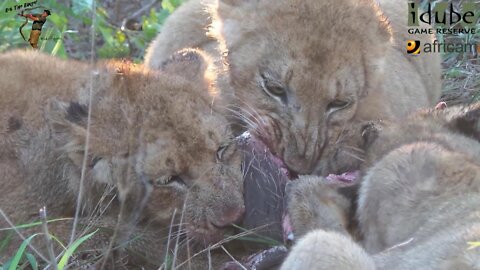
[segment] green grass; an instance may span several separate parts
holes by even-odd
[[[152,8],[143,15],[138,18],[142,27],[142,31],[134,31],[122,29],[119,25],[115,24],[108,14],[104,1],[97,1],[95,29],[98,37],[96,44],[96,55],[100,58],[119,58],[128,57],[137,62],[141,62],[146,47],[153,39],[161,28],[164,21],[172,11],[185,0],[163,0]],[[70,7],[62,4],[69,1],[43,0],[37,4],[38,8],[26,11],[28,13],[37,13],[41,10],[40,6],[49,8],[52,12],[44,26],[41,37],[47,39],[38,41],[40,50],[62,58],[74,57],[87,60],[89,51],[80,51],[70,55],[66,53],[69,46],[66,42],[89,45],[89,28],[92,23],[92,13],[91,6],[92,0],[85,0],[71,1]],[[19,33],[19,28],[25,19],[16,15],[18,11],[5,12],[6,8],[32,1],[30,0],[22,0],[18,2],[14,0],[0,1],[0,52],[17,48],[29,48],[28,42],[24,41]],[[28,39],[31,27],[31,20],[23,29],[24,36]],[[53,39],[59,37],[61,39]]]
[[[13,258],[5,265],[4,264],[4,269],[12,270],[16,270],[17,269],[24,254],[28,244],[30,243],[33,238],[39,235],[42,235],[39,233],[37,233],[32,235],[23,241]],[[37,265],[36,260],[35,261],[34,265]]]
[[[452,105],[475,102],[480,100],[480,46],[480,28],[478,28],[475,34],[445,35],[436,37],[446,43],[452,42],[461,43],[477,44],[477,54],[466,53],[462,54],[458,53],[445,53],[442,55],[443,77],[443,86],[442,101],[446,101],[448,105]],[[480,7],[480,1],[476,0],[475,3]],[[476,25],[480,26],[480,18]],[[479,8],[476,14],[480,13],[480,8]],[[452,28],[459,27],[457,24],[456,26],[452,26]],[[429,1],[434,3],[441,1]]]
[[[38,269],[40,264],[32,253],[28,252],[28,247],[34,238],[45,237],[44,233],[40,232],[38,233],[34,233],[29,236],[22,242],[13,256],[2,265],[0,265],[0,270],[10,270],[23,269],[28,266],[35,270]],[[61,253],[55,255],[62,257],[56,263],[56,269],[63,270],[69,261],[81,245],[86,241],[90,239],[97,233],[98,229],[79,238],[67,247],[59,238],[54,235],[49,235],[62,249]],[[38,227],[43,224],[40,222],[31,222],[33,223],[24,224],[10,228],[2,228],[0,231],[8,231],[7,237],[0,242],[0,243],[3,248],[2,253],[4,251],[14,237],[16,232],[18,232],[23,229]],[[48,220],[46,224],[60,221],[71,220],[71,218],[58,219]]]
[[[80,238],[73,242],[72,245],[65,250],[64,254],[60,260],[57,266],[57,270],[63,270],[72,256],[80,245],[91,238],[96,234],[98,230],[95,231]]]
[[[234,224],[235,225],[231,225],[236,228],[242,232],[244,234],[239,234],[240,236],[235,240],[243,241],[248,243],[249,242],[253,243],[266,245],[270,247],[279,246],[279,245],[283,245],[283,243],[272,238],[260,235],[255,232],[257,230],[249,230],[242,227]]]
[[[467,242],[468,246],[469,245],[468,249],[475,249],[479,247],[480,247],[480,242]]]

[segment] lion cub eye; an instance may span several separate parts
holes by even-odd
[[[227,160],[229,159],[236,153],[237,149],[237,148],[233,146],[237,143],[230,141],[225,144],[219,147],[216,153],[216,161],[219,162],[224,161],[226,158]]]
[[[177,184],[186,185],[185,183],[181,177],[176,175],[171,175],[173,176],[160,177],[156,179],[153,183],[154,186],[160,187],[173,184]]]
[[[280,83],[272,79],[267,77],[265,74],[260,75],[262,79],[261,86],[262,90],[268,94],[270,96],[276,99],[279,99],[281,102],[286,103],[287,99],[286,92],[286,88]]]
[[[339,100],[338,99],[331,102],[327,105],[326,114],[328,115],[334,112],[345,109],[351,105],[351,101],[347,101]]]
[[[265,90],[271,94],[275,96],[281,97],[281,96],[285,95],[286,92],[284,88],[281,86],[273,84],[270,84],[266,83],[265,86]]]
[[[228,147],[228,145],[224,145],[219,147],[216,153],[216,157],[217,161],[221,161],[223,158],[223,156],[225,152]]]
[[[89,162],[89,167],[91,168],[95,167],[95,166],[98,162],[102,160],[102,158],[100,157],[92,157],[90,163]]]

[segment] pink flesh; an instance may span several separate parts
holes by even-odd
[[[272,153],[264,142],[260,139],[252,135],[248,135],[249,136],[251,136],[251,138],[257,148],[263,149],[269,156],[271,161],[279,168],[279,170],[291,180],[292,180],[292,176],[286,165],[281,158],[280,158]],[[246,136],[247,136],[247,135],[243,135]]]
[[[442,110],[447,108],[447,106],[446,102],[440,102],[435,106],[435,110]]]
[[[360,175],[360,172],[357,170],[358,171],[346,172],[339,175],[335,174],[329,174],[326,178],[327,180],[335,182],[335,181],[346,182],[355,182]]]
[[[274,155],[269,151],[267,146],[260,140],[259,141],[258,139],[254,142],[259,144],[259,146],[263,147],[265,150],[269,155],[271,160],[288,179],[292,180],[290,176],[291,176],[288,169],[284,163],[283,160],[278,157]],[[293,227],[292,227],[288,213],[285,211],[282,218],[283,238],[285,244],[288,240],[293,240]]]
[[[281,173],[285,175],[288,179],[292,180],[292,176],[282,159],[275,155],[271,153],[265,143],[261,139],[246,133],[242,136],[247,136],[251,139],[250,141],[254,143],[254,147],[266,153],[271,161],[276,165]],[[282,216],[282,221],[283,239],[285,243],[288,241],[292,241],[294,236],[293,233],[293,229],[287,212],[285,211]]]
[[[288,213],[284,213],[284,215],[282,219],[283,237],[285,243],[289,241],[293,241],[294,239],[293,227],[290,220]]]
[[[251,137],[257,148],[263,149],[263,151],[267,152],[272,162],[277,166],[278,166],[279,170],[291,180],[293,180],[292,175],[285,164],[282,159],[274,155],[269,151],[267,146],[263,142],[263,141],[251,135]],[[361,173],[357,170],[355,171],[347,172],[340,174],[329,174],[325,179],[332,182],[340,182],[344,184],[354,184],[359,177]],[[283,237],[285,243],[289,241],[293,241],[294,239],[293,227],[290,221],[290,218],[287,212],[284,212],[282,219]]]
[[[263,232],[267,236],[280,241],[284,240],[283,233],[283,221],[285,214],[285,186],[287,182],[291,180],[288,170],[280,158],[273,155],[269,150],[265,143],[261,141],[258,137],[247,134],[243,134],[241,138],[245,144],[245,150],[246,164],[252,165],[245,176],[244,188],[244,196],[246,208],[246,215],[242,222],[245,228],[255,228],[269,223],[271,229]],[[262,166],[264,166],[265,171],[261,170]]]

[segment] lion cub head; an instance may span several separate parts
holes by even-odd
[[[115,196],[133,213],[139,213],[139,219],[167,231],[171,221],[175,225],[182,224],[181,230],[186,230],[188,236],[199,242],[208,244],[223,237],[224,228],[239,220],[244,212],[242,188],[241,158],[234,143],[226,120],[217,111],[213,88],[208,80],[208,69],[203,56],[197,51],[185,51],[176,55],[164,65],[164,73],[125,67],[110,69],[104,72],[111,72],[110,85],[98,87],[92,100],[90,127],[87,127],[89,109],[87,105],[74,102],[67,104],[54,101],[51,106],[49,115],[56,138],[64,143],[60,149],[69,159],[77,176],[71,184],[77,189],[85,154],[85,145],[88,139],[88,153],[86,160],[85,197],[98,200],[98,185],[113,187]]]
[[[418,111],[402,121],[370,121],[362,124],[357,136],[361,136],[364,142],[365,152],[365,161],[362,167],[367,168],[372,167],[376,162],[393,150],[398,148],[404,145],[421,142],[435,143],[449,149],[453,149],[466,155],[472,157],[476,160],[480,158],[480,147],[475,141],[480,141],[480,102],[469,105],[460,105],[448,108],[435,108]]]
[[[390,27],[374,0],[343,0],[334,2],[311,0],[271,0],[248,1],[217,0],[217,6],[213,6],[214,20],[211,31],[221,41],[228,63],[230,84],[236,89],[234,100],[236,107],[242,108],[237,112],[246,124],[267,142],[276,155],[283,159],[288,168],[300,174],[311,173],[322,154],[328,138],[327,131],[334,127],[343,126],[355,116],[360,99],[376,86],[376,79],[381,76],[384,53],[392,36]]]

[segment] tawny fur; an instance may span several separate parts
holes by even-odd
[[[366,162],[364,166],[357,213],[360,231],[363,237],[362,244],[367,252],[371,254],[377,269],[478,269],[480,265],[480,254],[477,249],[469,249],[468,243],[480,240],[480,214],[478,208],[480,201],[480,145],[478,138],[480,131],[480,103],[469,106],[462,106],[439,110],[431,110],[413,115],[403,121],[395,122],[384,121],[366,125],[360,136],[366,138],[368,142]],[[296,261],[318,265],[310,269],[322,269],[322,262],[317,255],[326,253],[321,247],[313,243],[311,238],[299,242],[288,261]],[[344,266],[370,259],[366,257],[361,258],[351,257],[347,263],[339,259],[335,268],[340,270]],[[319,233],[312,233],[310,237],[328,240],[330,236]],[[344,253],[352,251],[346,250],[329,256],[345,258]],[[295,252],[295,250],[312,250],[311,254]],[[353,246],[352,250],[358,250],[359,246]],[[292,267],[288,269],[305,269]]]
[[[334,127],[342,126],[346,123],[372,119],[391,119],[404,116],[412,110],[433,105],[438,100],[440,93],[440,59],[438,54],[423,54],[413,58],[406,53],[407,1],[344,0],[335,2],[323,1],[278,0],[242,1],[219,0],[204,2],[203,6],[208,6],[213,23],[208,33],[218,39],[221,56],[225,54],[228,67],[228,78],[220,78],[224,95],[233,98],[229,101],[247,126],[260,134],[291,169],[300,173],[324,174],[329,173],[317,161],[323,157],[323,148],[331,138],[336,137]],[[198,46],[207,40],[196,32],[199,28],[204,29],[203,22],[208,20],[208,16],[198,12],[201,1],[192,0],[171,19],[158,38],[166,41],[165,35],[171,31],[178,34],[164,43],[156,42],[149,48],[149,54],[154,55],[156,50],[162,55],[182,48],[187,45]],[[286,93],[281,97],[273,97],[262,90],[261,84],[282,88]],[[346,107],[335,111],[330,110],[337,100],[351,103]],[[419,38],[422,44],[431,40],[432,36],[424,35]],[[210,47],[212,43],[206,41],[206,47]],[[430,26],[421,24],[424,29]]]
[[[313,176],[301,176],[297,179],[288,185],[286,190],[287,196],[287,208],[291,224],[294,230],[295,239],[301,237],[314,228],[318,229],[320,228],[327,231],[336,231],[343,234],[348,235],[349,231],[350,221],[349,222],[351,204],[349,200],[338,192],[338,186],[321,178]]]
[[[301,175],[300,177],[288,183],[286,192],[287,196],[287,208],[295,238],[301,237],[313,229],[321,229],[327,231],[335,231],[347,235],[351,235],[354,239],[358,238],[357,223],[354,218],[354,211],[359,180],[344,181],[315,176]],[[324,148],[324,154],[326,158],[322,159],[319,164],[327,171],[333,174],[341,174],[351,168],[360,168],[365,160],[365,147],[368,141],[360,135],[364,125],[354,125],[347,127],[343,127],[336,138]]]
[[[173,233],[178,229],[188,232],[192,253],[195,245],[215,242],[223,238],[224,228],[238,220],[243,212],[241,162],[225,119],[217,113],[217,103],[221,101],[214,98],[216,92],[206,74],[208,69],[202,54],[191,50],[182,54],[192,65],[185,65],[182,56],[174,57],[165,67],[165,73],[157,72],[127,63],[100,63],[93,68],[83,63],[61,60],[36,52],[15,52],[0,55],[0,64],[4,69],[0,77],[1,123],[0,142],[8,154],[2,157],[1,167],[6,167],[1,176],[2,196],[0,206],[17,225],[35,219],[39,206],[46,205],[51,217],[72,217],[78,192],[87,131],[87,100],[90,77],[93,76],[93,88],[92,113],[82,214],[98,215],[97,203],[103,198],[103,205],[113,198],[113,203],[104,215],[106,224],[115,224],[107,219],[116,219],[121,202],[126,204],[123,225],[125,234],[118,237],[131,237],[137,239],[126,245],[147,258],[149,262],[159,263],[163,261],[172,215],[176,209],[174,224],[183,223],[182,227],[174,226]],[[229,145],[220,158],[216,154],[219,146]],[[202,269],[207,265],[205,256],[205,262],[193,265]],[[174,177],[172,182],[167,183],[168,177]],[[35,66],[42,62],[42,70]],[[186,247],[182,245],[181,252],[186,252]],[[137,231],[144,232],[139,238]]]
[[[211,55],[218,55],[218,42],[213,38],[207,35],[209,25],[211,24],[211,18],[206,9],[206,4],[213,2],[212,0],[187,0],[169,16],[163,25],[158,35],[149,46],[145,55],[145,65],[154,69],[159,69],[164,61],[168,59],[172,54],[179,50],[187,48],[200,48],[207,53]]]
[[[314,270],[328,270],[332,269],[347,270],[376,270],[374,260],[358,245],[347,235],[341,234],[337,232],[316,230],[309,233],[299,240],[292,250],[280,269],[285,270],[301,270],[305,269]]]
[[[440,58],[438,54],[423,54],[413,57],[406,54],[407,32],[407,1],[344,0],[334,2],[324,1],[276,0],[242,1],[222,0],[190,0],[169,18],[161,33],[150,47],[145,61],[155,68],[171,53],[187,46],[210,48],[218,46],[221,52],[213,52],[212,55],[224,55],[228,66],[228,76],[219,78],[223,94],[231,98],[232,108],[237,109],[245,125],[259,133],[292,170],[302,173],[328,174],[328,170],[316,162],[324,157],[323,148],[337,133],[334,126],[342,126],[346,123],[374,119],[392,119],[404,116],[413,110],[433,105],[439,99],[441,82]],[[265,93],[261,88],[262,83],[285,89],[286,103]],[[328,114],[329,104],[336,100],[351,102],[348,107]],[[205,23],[211,19],[212,23],[208,33],[219,41],[214,42],[204,36]],[[433,36],[424,35],[416,37],[423,43],[432,41]],[[210,13],[202,12],[206,7]],[[420,28],[431,28],[424,24]]]

